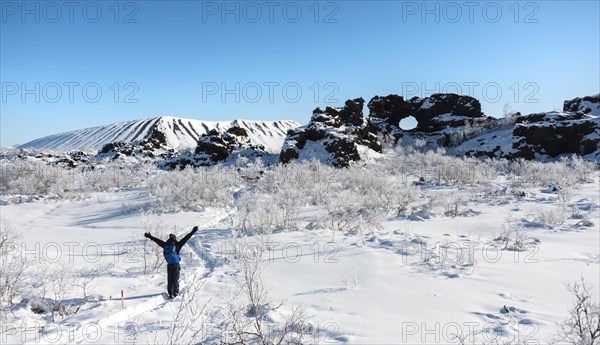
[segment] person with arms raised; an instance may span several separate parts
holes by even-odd
[[[163,241],[153,236],[148,232],[143,234],[145,237],[153,241],[162,248],[167,264],[167,291],[169,298],[175,298],[179,293],[179,280],[181,267],[180,266],[181,257],[180,257],[179,253],[181,249],[186,243],[198,230],[198,226],[194,226],[191,232],[189,233],[179,241],[177,239],[175,234],[170,234],[168,240]]]

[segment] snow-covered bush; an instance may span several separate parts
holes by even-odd
[[[87,301],[92,298],[92,295],[94,291],[94,287],[93,283],[103,272],[107,272],[113,268],[115,264],[109,263],[95,266],[90,268],[84,268],[78,271],[75,283],[76,286],[80,288],[83,300]]]
[[[535,213],[534,221],[543,225],[549,228],[559,227],[565,224],[568,216],[568,212],[564,206],[548,208],[542,208],[538,209]]]
[[[565,203],[570,201],[572,199],[574,186],[568,185],[566,186],[558,189],[557,192],[557,199],[561,202]]]
[[[262,191],[272,193],[276,193],[278,189],[283,188],[295,190],[299,193],[298,196],[308,203],[315,205],[319,203],[322,199],[323,193],[333,182],[336,177],[341,170],[333,168],[316,160],[311,161],[293,162],[288,164],[271,167],[261,178],[256,186]]]
[[[237,197],[234,203],[235,212],[231,213],[230,219],[232,228],[238,232],[252,234],[267,234],[276,229],[285,229],[297,226],[300,209],[303,203],[302,190],[297,190],[285,185],[272,194],[268,192],[255,189],[250,191],[246,191]]]
[[[493,240],[500,243],[500,248],[504,250],[521,251],[525,251],[529,249],[533,246],[539,244],[539,240],[528,235],[522,224],[519,221],[508,218],[502,226],[502,230],[499,236],[498,236]]]
[[[204,206],[224,206],[232,202],[231,197],[231,188],[235,186],[238,182],[237,173],[234,169],[223,167],[215,166],[208,168],[196,168],[186,167],[185,169],[176,171],[158,171],[152,176],[147,179],[147,185],[155,201],[154,206],[155,209],[167,211],[190,210],[197,210]]]
[[[268,169],[264,169],[257,180],[256,184],[238,192],[233,206],[238,211],[233,220],[235,230],[263,233],[276,228],[282,229],[291,228],[298,226],[298,216],[302,207],[308,205],[321,205],[329,192],[329,187],[340,171],[328,167],[317,161],[300,162],[294,162],[284,165],[278,165]],[[244,174],[250,174],[245,169]]]
[[[40,266],[38,272],[36,272],[37,280],[33,285],[35,292],[35,296],[32,302],[32,310],[40,314],[50,313],[51,321],[55,323],[57,315],[64,319],[67,316],[78,313],[83,301],[73,298],[73,293],[77,284],[72,266],[66,263],[56,263],[54,264],[47,264]]]
[[[431,270],[440,272],[446,276],[452,278],[458,278],[465,274],[473,274],[477,262],[473,250],[470,248],[454,242],[443,241],[436,244],[436,248],[430,252],[430,254],[425,256],[423,261]]]
[[[427,219],[431,218],[433,216],[437,216],[438,214],[437,209],[443,206],[443,196],[439,194],[435,193],[425,193],[425,198],[426,202],[420,205],[420,207],[415,213],[420,217]]]
[[[397,216],[413,214],[409,212],[411,204],[417,202],[420,198],[420,187],[398,181],[389,188],[389,195],[385,197],[388,202],[388,214],[392,214]]]
[[[301,206],[303,206],[304,202],[303,191],[299,189],[286,185],[279,189],[273,196],[273,205],[277,211],[276,220],[276,226],[283,229],[290,228],[297,226],[298,218]]]
[[[599,168],[597,165],[590,161],[585,160],[578,156],[573,156],[566,160],[564,164],[567,164],[571,169],[571,174],[574,179],[576,183],[582,183],[591,181],[595,171]]]
[[[595,345],[600,344],[600,304],[593,300],[592,286],[588,285],[582,277],[580,282],[576,282],[566,285],[567,290],[573,295],[573,305],[569,312],[568,318],[560,325],[560,329],[552,343],[576,345]]]
[[[57,314],[63,319],[78,313],[85,304],[93,300],[92,295],[94,288],[93,282],[102,273],[112,268],[113,264],[106,264],[90,268],[76,269],[71,263],[61,262],[56,263],[46,263],[40,266],[35,274],[36,280],[33,284],[33,295],[30,304],[32,311],[39,314],[49,314],[52,322],[55,322]]]
[[[1,168],[2,172],[0,180],[0,190],[2,193],[23,195],[43,195],[48,194],[52,185],[56,183],[57,178],[63,173],[62,168],[51,166],[40,162],[18,161],[16,162],[4,163]]]
[[[479,184],[488,185],[497,178],[500,171],[492,160],[483,161],[472,158],[447,156],[442,150],[422,152],[410,148],[408,149],[398,145],[386,160],[383,165],[385,171],[390,175],[401,176],[405,179],[421,179],[425,183],[432,183],[440,185],[451,185],[456,186],[477,185]]]
[[[580,183],[588,182],[593,175],[595,168],[593,163],[585,161],[578,157],[574,157],[568,158],[564,157],[557,162],[547,162],[529,161],[521,159],[513,161],[510,165],[510,173],[525,186],[547,187],[552,186],[559,188],[573,187]]]
[[[354,227],[358,219],[358,213],[360,201],[358,195],[351,190],[345,189],[330,191],[323,205],[327,213],[323,220],[328,228],[333,231],[347,231]]]
[[[0,226],[0,310],[13,305],[16,295],[22,291],[24,280],[24,273],[28,265],[26,258],[21,252],[21,247],[18,243],[19,237],[12,227],[5,221],[1,221]]]
[[[443,195],[441,200],[444,208],[444,215],[451,217],[456,217],[460,215],[461,211],[461,206],[465,203],[467,199],[467,194],[460,192],[453,192]]]
[[[354,191],[350,189],[338,189],[330,190],[322,206],[327,213],[316,220],[332,231],[332,238],[334,238],[336,232],[343,232],[353,230],[357,230],[362,233],[365,230],[381,228],[381,223],[385,214],[385,210],[380,200],[376,199],[368,199],[368,197],[360,196]]]
[[[150,172],[155,169],[150,164],[129,164],[125,165],[114,162],[99,167],[93,170],[83,170],[80,177],[83,184],[91,187],[91,191],[113,191],[140,187],[144,181],[150,177]]]
[[[33,197],[49,197],[61,200],[68,199],[86,199],[91,192],[102,192],[139,187],[141,182],[145,178],[149,167],[142,165],[119,165],[115,163],[107,163],[100,166],[91,166],[85,165],[73,167],[66,167],[56,163],[33,160],[4,162],[0,166],[1,171],[0,178],[0,193],[4,195],[21,196],[28,196],[30,201]],[[15,198],[11,200],[24,200]]]
[[[265,246],[260,244],[252,247],[257,249],[251,253],[246,252],[236,256],[233,265],[236,274],[234,276],[235,290],[230,301],[223,311],[223,328],[221,344],[246,344],[279,345],[285,344],[300,345],[305,343],[307,335],[314,331],[302,307],[293,305],[290,315],[281,322],[273,321],[272,313],[279,313],[283,305],[283,301],[276,303],[268,296],[268,292],[262,280],[263,263]]]
[[[231,216],[231,221],[232,229],[238,233],[257,234],[268,234],[274,228],[277,223],[275,206],[273,202],[273,196],[269,195],[263,195],[258,192],[246,192],[239,197],[235,203],[236,210]]]

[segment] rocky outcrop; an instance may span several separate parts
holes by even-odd
[[[481,111],[481,103],[472,97],[453,94],[437,94],[424,98],[415,97],[407,101],[401,96],[391,94],[385,97],[375,96],[368,102],[369,115],[367,119],[363,115],[364,100],[359,98],[346,101],[343,108],[328,107],[324,110],[316,108],[308,125],[289,131],[280,156],[280,161],[286,163],[293,160],[314,158],[331,163],[335,166],[347,166],[349,162],[361,160],[361,152],[381,152],[381,143],[379,139],[398,141],[406,133],[416,133],[433,134],[432,140],[439,143],[452,142],[441,133],[449,128],[454,128],[488,122],[490,121]],[[418,123],[417,128],[406,132],[400,128],[400,121],[410,116],[414,116]]]
[[[213,164],[214,163],[225,160],[231,155],[235,153],[241,154],[241,151],[246,151],[257,156],[262,156],[266,154],[264,146],[252,144],[245,129],[238,127],[231,127],[225,133],[221,134],[214,130],[201,137],[195,150],[196,155],[209,157]]]
[[[593,161],[598,161],[600,157],[600,118],[579,112],[549,112],[545,113],[538,113],[517,117],[511,127],[492,130],[460,145],[449,153],[478,157],[505,158],[510,159],[523,158],[529,160],[537,159],[544,160],[552,160],[564,155],[576,154]]]
[[[268,154],[263,145],[257,145],[252,143],[245,129],[237,126],[233,126],[224,133],[220,133],[216,130],[212,130],[201,136],[193,153],[186,152],[165,161],[163,166],[170,169],[183,168],[186,166],[210,166],[229,159],[235,159],[239,157],[254,158],[262,157]]]
[[[570,100],[564,100],[563,111],[568,112],[581,112],[585,114],[592,115],[600,116],[600,94],[592,96],[588,96],[581,98],[577,98]]]
[[[371,129],[374,132],[393,136],[397,141],[403,134],[399,124],[402,119],[412,116],[417,120],[417,127],[412,131],[430,133],[441,131],[448,127],[460,127],[468,124],[473,125],[476,121],[486,119],[481,110],[481,103],[473,97],[454,94],[434,94],[429,97],[422,98],[414,97],[407,101],[401,96],[392,94],[384,97],[376,96],[371,99],[368,104]]]
[[[328,107],[324,110],[318,108],[314,110],[310,121],[307,125],[289,131],[280,154],[280,162],[285,163],[298,159],[314,158],[338,167],[346,167],[353,161],[362,160],[359,152],[362,148],[381,153],[381,145],[375,133],[371,131],[368,123],[363,114],[364,99],[357,98],[346,101],[344,107],[338,108]]]
[[[385,136],[392,138],[396,141],[402,137],[402,131],[400,128],[400,121],[403,119],[413,115],[412,105],[401,96],[392,94],[384,97],[376,96],[371,99],[368,104],[369,114],[369,119],[370,131],[374,133],[380,133]]]
[[[134,142],[129,142],[117,141],[106,144],[98,151],[98,155],[102,158],[112,157],[112,159],[116,159],[124,157],[132,157],[153,159],[154,158],[166,158],[173,155],[177,152],[167,145],[166,135],[158,129],[154,129],[146,139]]]
[[[536,154],[543,155],[553,158],[563,154],[577,154],[583,156],[591,154],[598,150],[600,142],[600,129],[598,121],[580,113],[563,113],[552,112],[540,114],[533,114],[519,118],[512,134],[516,140],[512,147],[517,151],[505,158],[513,158],[520,157],[528,159],[534,159]]]
[[[286,163],[298,159],[302,160],[316,158],[336,166],[347,166],[350,162],[360,160],[366,151],[382,152],[380,138],[396,142],[405,135],[423,138],[429,146],[439,146],[450,147],[458,145],[476,135],[481,131],[494,127],[496,119],[484,116],[481,110],[481,103],[472,97],[453,94],[435,94],[425,98],[415,97],[407,101],[401,96],[392,94],[384,97],[376,96],[368,102],[369,116],[365,120],[362,110],[365,101],[361,98],[346,101],[344,107],[338,108],[315,109],[308,125],[289,131],[280,156],[280,161]],[[406,131],[400,128],[400,121],[413,115],[417,122],[417,128]]]
[[[72,169],[79,167],[85,167],[90,169],[94,169],[93,161],[91,156],[86,153],[82,151],[71,151],[64,153],[62,157],[55,161],[54,164],[67,168]]]

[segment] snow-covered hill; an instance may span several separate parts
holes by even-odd
[[[72,150],[99,150],[106,144],[118,141],[129,143],[149,138],[157,130],[165,134],[166,144],[170,147],[177,149],[195,148],[201,135],[205,134],[214,128],[218,133],[223,133],[232,127],[237,126],[245,129],[252,143],[264,146],[266,151],[270,153],[278,153],[281,149],[282,144],[288,130],[301,126],[295,121],[253,121],[245,120],[223,121],[206,121],[164,116],[161,117],[130,121],[103,126],[84,129],[52,135],[36,139],[19,146],[18,148],[26,148],[63,151]]]

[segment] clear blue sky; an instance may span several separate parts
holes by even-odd
[[[291,119],[305,124],[316,106],[340,105],[348,98],[363,97],[367,101],[374,95],[400,94],[406,96],[424,96],[438,91],[461,92],[481,100],[485,114],[498,116],[507,101],[514,110],[526,113],[562,108],[563,100],[600,93],[600,10],[598,1],[544,1],[498,2],[324,1],[219,2],[205,1],[69,2],[10,1],[2,0],[0,49],[2,90],[0,144],[4,146],[18,144],[49,134],[133,119],[167,115],[213,120],[240,118],[262,120]]]

